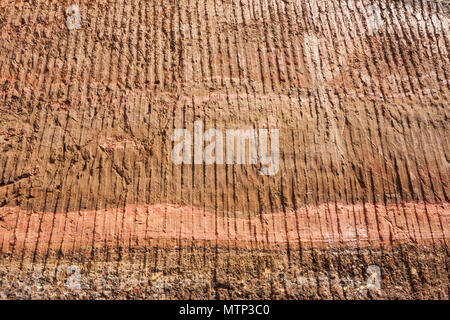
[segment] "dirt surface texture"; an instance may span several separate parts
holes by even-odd
[[[450,183],[449,5],[445,1],[381,0],[88,0],[68,1],[42,0],[0,0],[0,299],[449,299]],[[245,158],[238,158],[239,132],[248,134],[242,142]],[[268,158],[261,154],[264,148],[271,151]]]

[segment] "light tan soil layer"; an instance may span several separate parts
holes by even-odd
[[[81,29],[68,31],[66,25],[68,1],[44,0],[0,0],[0,297],[9,298],[131,298],[441,298],[448,299],[449,183],[449,11],[432,1],[392,0],[186,0],[174,1],[94,0],[77,2],[81,9]],[[196,120],[206,129],[280,129],[280,170],[273,176],[260,175],[261,164],[174,164],[171,153],[174,146],[171,136],[175,129],[192,129]],[[382,289],[374,292],[363,289],[369,264],[381,267]],[[67,288],[68,266],[79,266],[85,288],[76,291]],[[142,280],[137,286],[127,283],[128,276]],[[310,280],[316,285],[302,286]],[[99,280],[104,287],[95,289]]]

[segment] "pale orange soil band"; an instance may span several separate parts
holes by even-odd
[[[92,211],[68,212],[29,212],[19,208],[5,207],[0,209],[0,231],[1,253],[16,253],[26,251],[46,252],[50,250],[59,250],[63,253],[90,247],[143,246],[154,240],[167,240],[160,245],[176,245],[178,241],[202,241],[220,245],[269,249],[286,246],[295,247],[387,247],[405,243],[418,244],[446,244],[450,236],[448,225],[450,211],[448,203],[431,204],[420,202],[411,202],[402,204],[379,205],[375,206],[371,204],[345,205],[332,203],[305,207],[294,212],[282,213],[265,213],[252,217],[236,217],[232,214],[214,213],[191,207],[167,204],[153,205],[129,205],[123,208]]]

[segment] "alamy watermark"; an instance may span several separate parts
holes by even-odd
[[[260,165],[259,172],[263,175],[274,175],[278,173],[279,169],[279,143],[280,129],[225,129],[222,131],[215,128],[204,130],[202,121],[195,121],[193,130],[183,129],[175,129],[172,134],[172,140],[174,144],[171,154],[173,162],[178,165],[183,164],[202,164],[211,165],[215,164],[242,165]]]
[[[367,10],[367,15],[368,13],[367,20],[367,25],[369,32],[373,32],[379,30],[384,24],[384,22],[381,14],[381,10],[379,6],[375,5],[370,5]]]
[[[68,276],[66,283],[67,288],[68,288],[72,290],[80,290],[81,288],[81,272],[79,267],[75,265],[72,265],[67,268],[67,272]]]
[[[77,5],[71,5],[67,8],[66,12],[67,16],[66,25],[69,30],[79,30],[81,27],[81,16],[80,7]]]

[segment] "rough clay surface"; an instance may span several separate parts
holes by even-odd
[[[436,7],[436,1],[318,0],[79,1],[81,21],[80,29],[66,29],[68,1],[32,1],[0,0],[0,298],[169,298],[378,299],[449,299],[449,167],[450,155],[449,114],[449,13],[446,6]],[[173,129],[193,128],[194,121],[202,121],[204,129],[280,129],[280,171],[274,176],[260,175],[260,165],[174,164],[171,158]],[[367,268],[373,264],[381,269],[381,290],[367,289]],[[80,288],[67,287],[74,268],[80,272]]]

